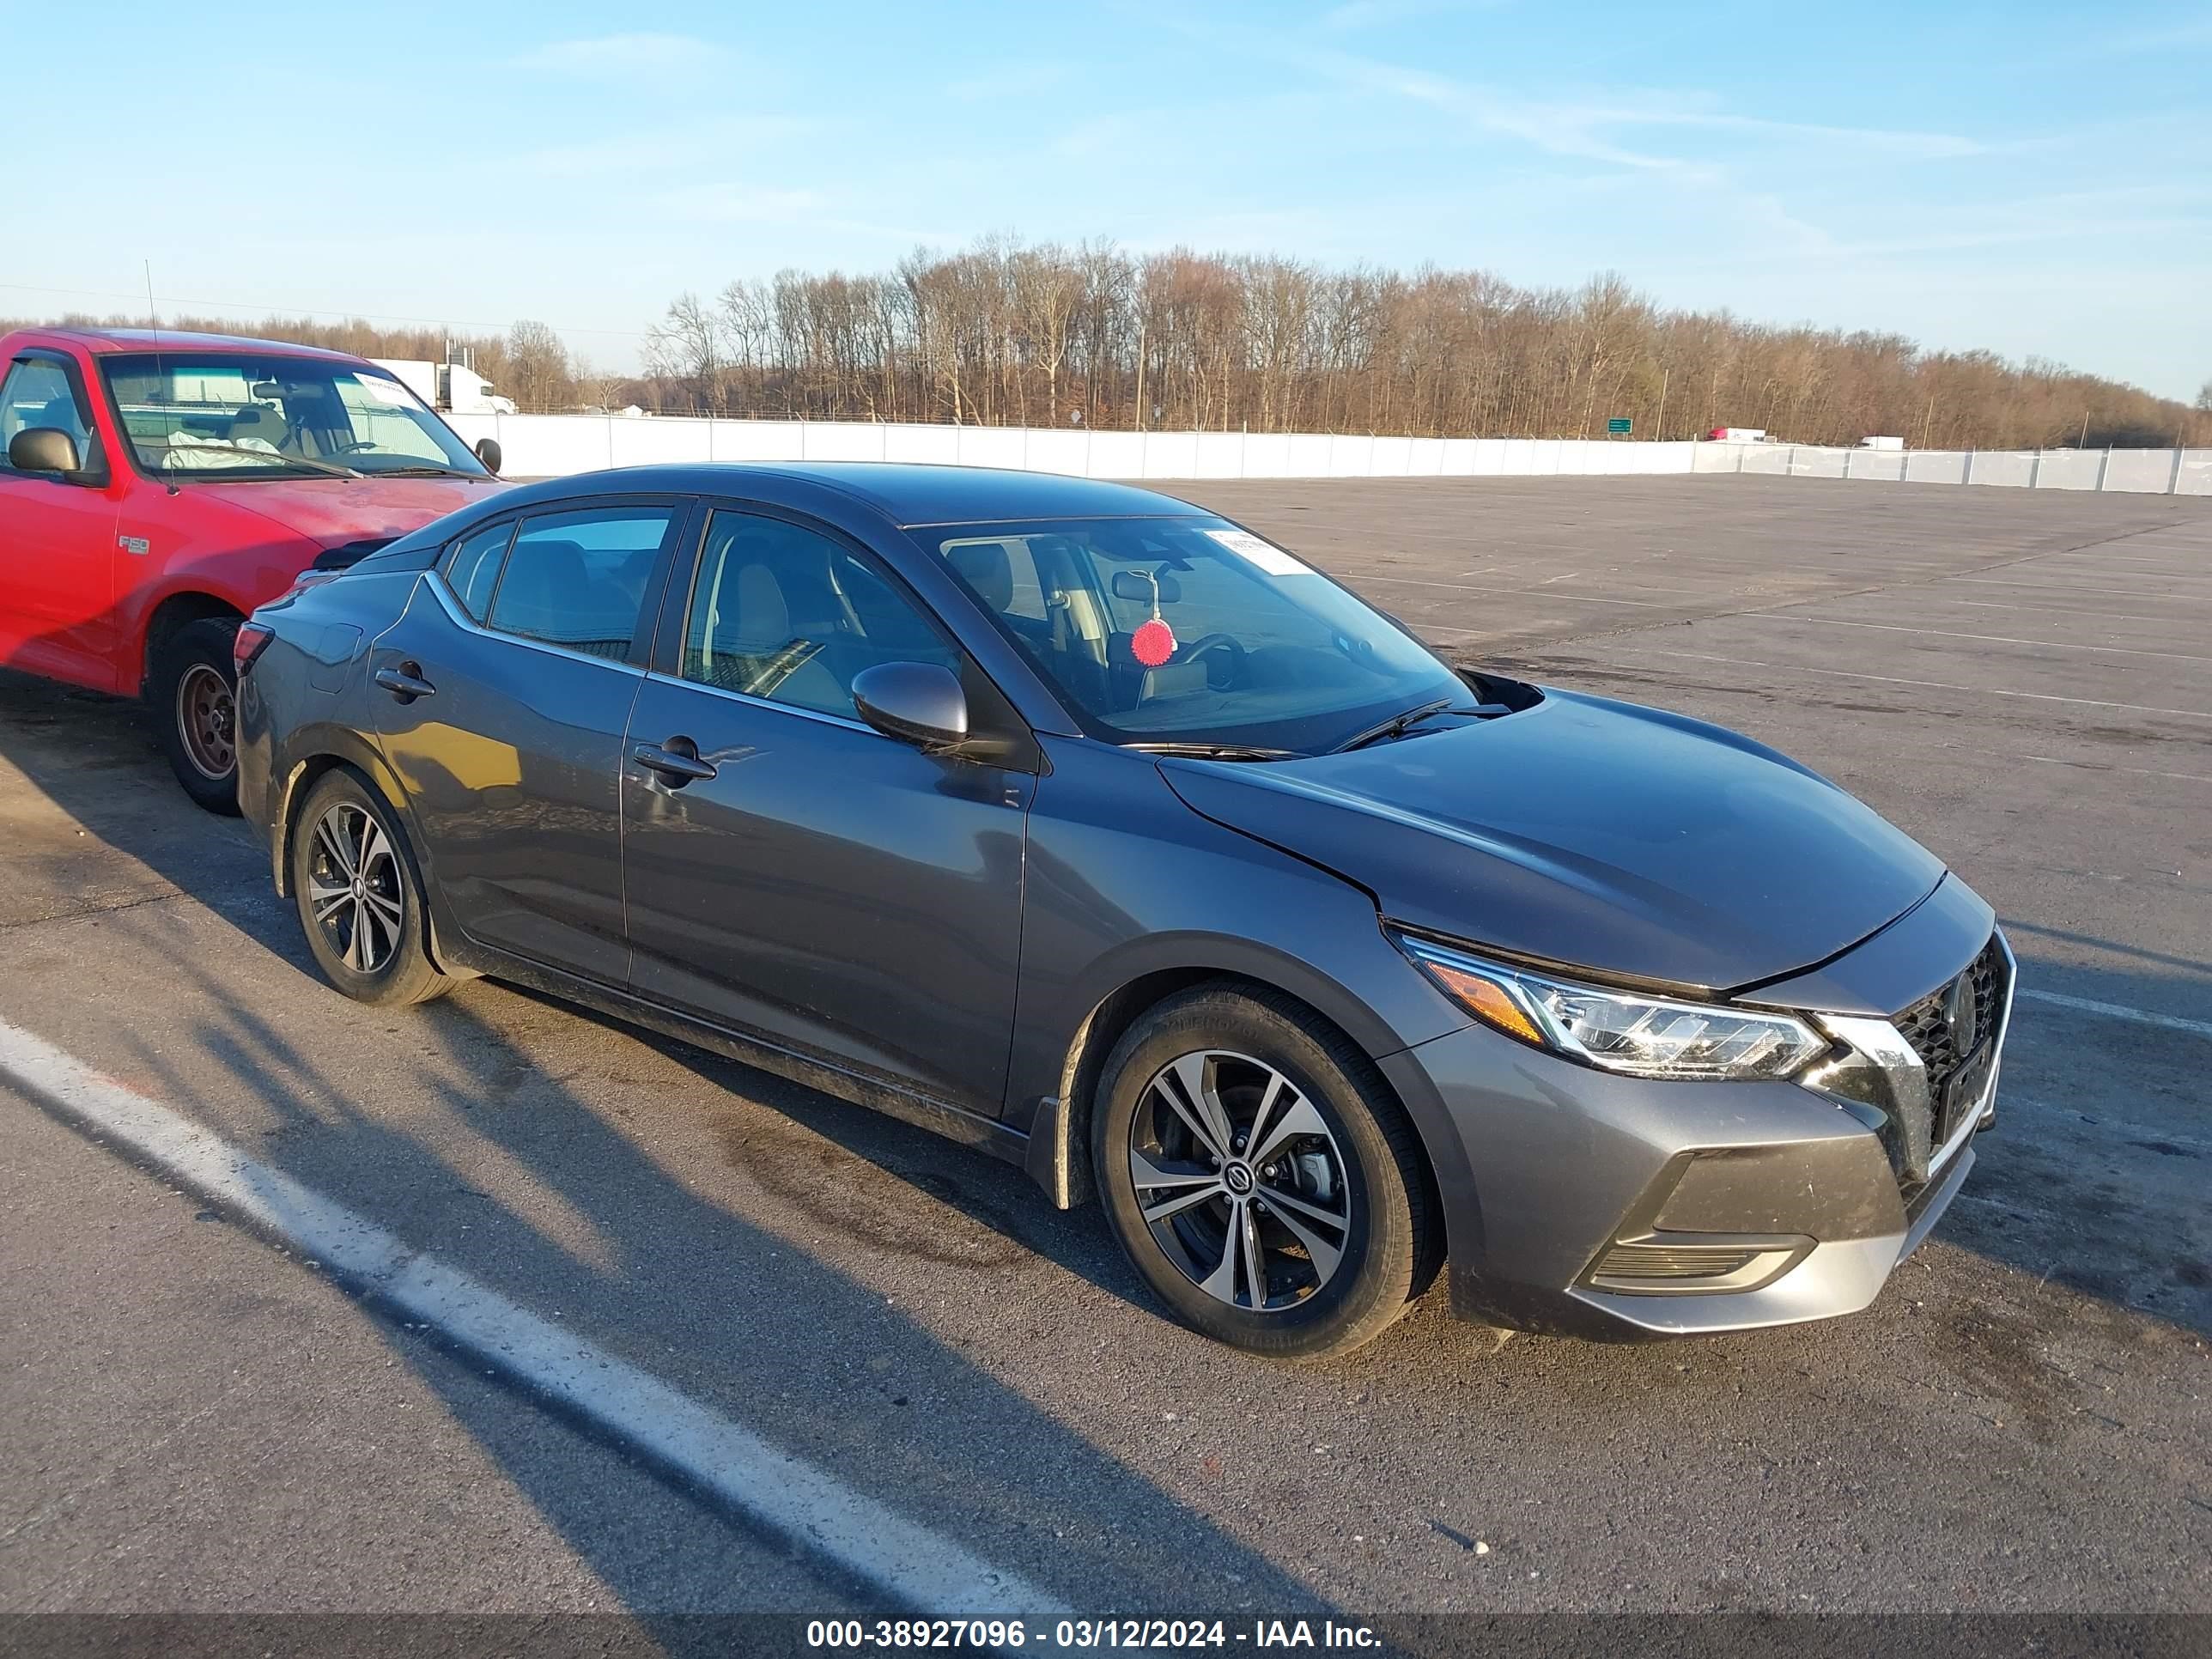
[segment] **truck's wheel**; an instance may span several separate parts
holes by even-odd
[[[231,618],[204,618],[182,626],[164,642],[152,667],[147,698],[166,754],[185,792],[204,809],[235,817],[240,811],[237,795],[235,684],[233,646],[238,622]]]

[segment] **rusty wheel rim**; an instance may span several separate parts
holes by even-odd
[[[185,752],[195,769],[212,782],[230,777],[235,765],[235,707],[234,690],[217,670],[205,664],[195,664],[186,670],[178,686],[175,715]]]

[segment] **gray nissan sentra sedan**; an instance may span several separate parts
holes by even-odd
[[[1747,738],[1675,714],[1453,666],[1292,553],[1185,501],[1103,482],[954,468],[790,465],[612,471],[506,492],[302,583],[240,629],[240,788],[323,973],[362,1002],[413,1003],[485,974],[589,1005],[935,1129],[1021,1166],[1063,1208],[1094,1195],[1137,1271],[1180,1319],[1236,1347],[1285,1358],[1340,1352],[1383,1330],[1448,1263],[1453,1308],[1486,1322],[1604,1338],[1722,1332],[1861,1310],[1959,1191],[1992,1109],[2014,969],[1990,907],[1929,854],[1817,774]]]

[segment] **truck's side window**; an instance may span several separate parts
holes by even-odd
[[[444,570],[447,586],[468,615],[478,623],[484,622],[515,526],[510,520],[479,530],[455,543]]]
[[[96,467],[95,437],[84,410],[79,405],[61,364],[49,359],[33,357],[20,359],[9,366],[4,381],[0,381],[0,469],[10,469],[5,455],[6,447],[22,429],[49,427],[66,432],[76,441],[82,468]]]

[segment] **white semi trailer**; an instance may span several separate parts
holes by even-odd
[[[513,414],[517,412],[514,401],[497,392],[493,385],[465,365],[417,360],[374,360],[435,409],[447,412]]]

